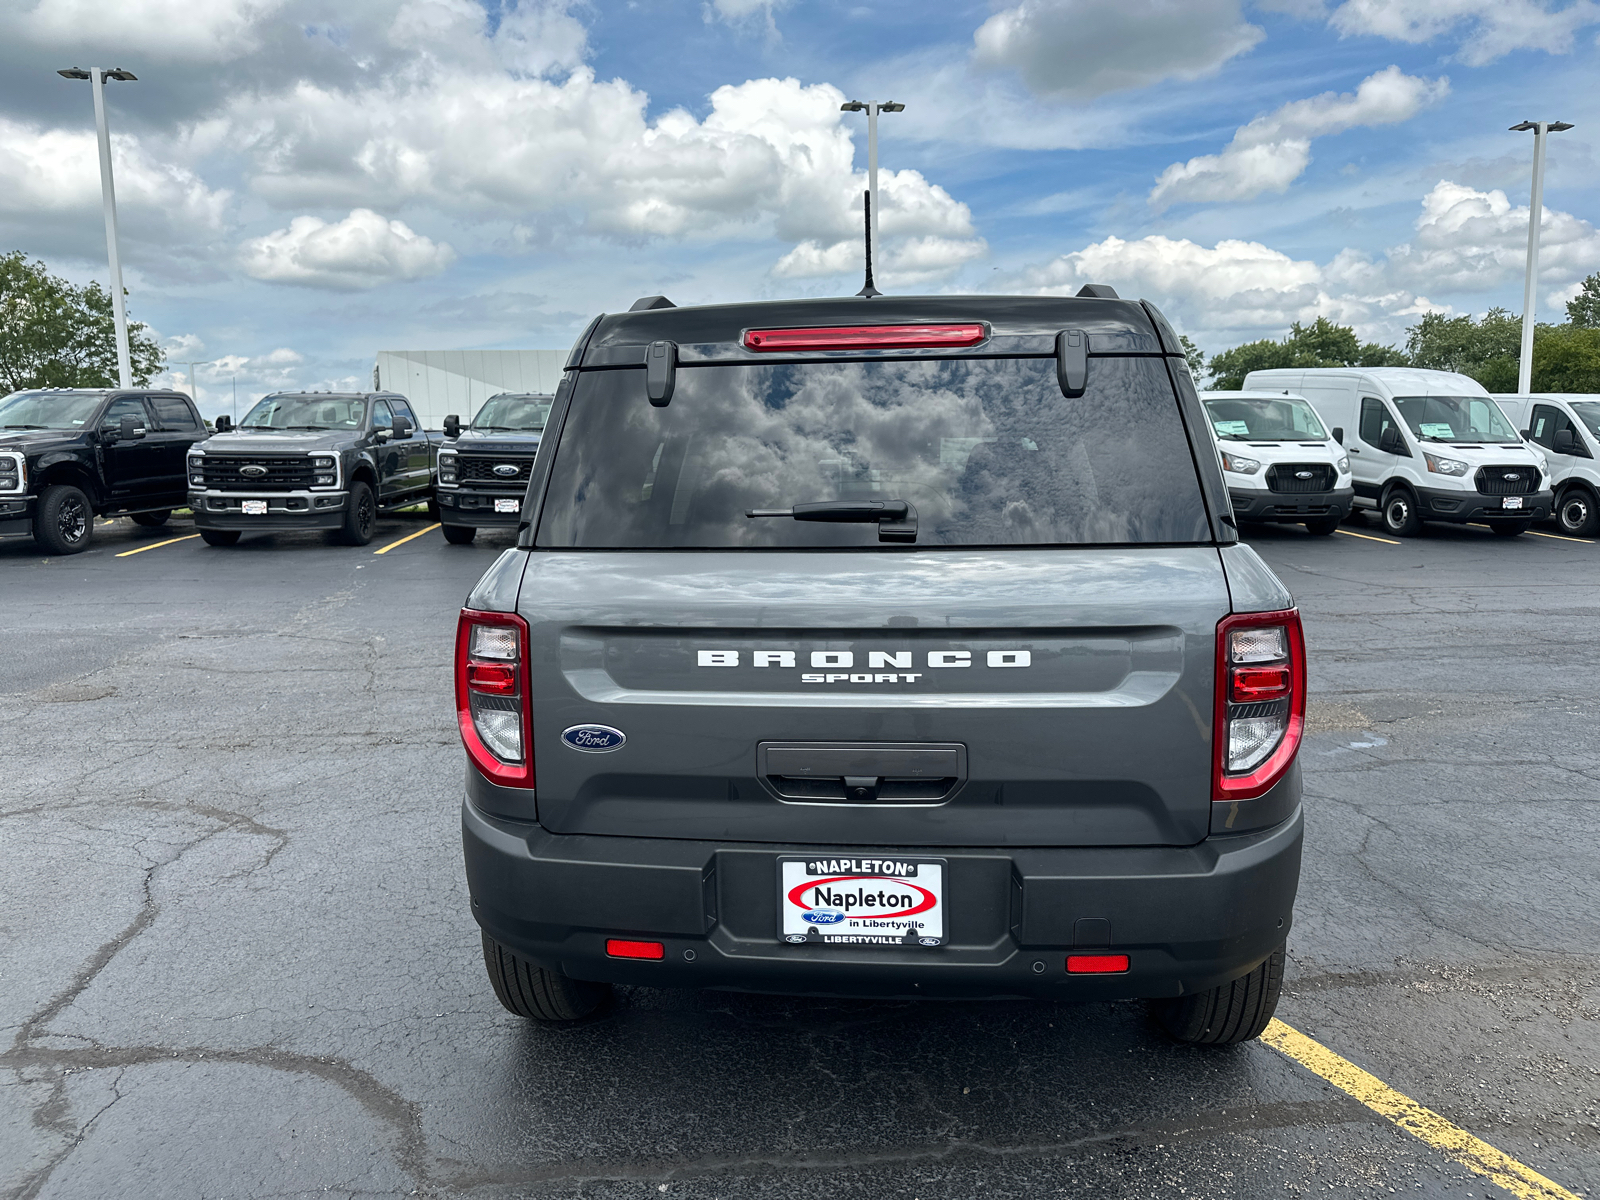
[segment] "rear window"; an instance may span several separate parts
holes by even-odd
[[[1068,400],[1059,389],[1054,359],[927,360],[679,367],[671,405],[656,409],[646,399],[642,370],[583,371],[559,440],[536,545],[574,548],[749,548],[880,546],[876,525],[746,517],[746,511],[829,501],[900,500],[915,508],[920,546],[1183,543],[1210,541],[1200,489],[1165,364],[1155,357],[1091,359],[1087,395]]]

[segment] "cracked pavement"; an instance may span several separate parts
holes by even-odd
[[[1133,1004],[866,1002],[624,989],[611,1009],[573,1029],[534,1029],[499,1009],[487,984],[462,882],[457,811],[463,760],[454,729],[449,661],[456,609],[507,538],[451,548],[434,532],[380,557],[306,535],[259,536],[222,550],[193,540],[118,560],[115,553],[189,530],[142,530],[123,520],[103,526],[89,554],[47,560],[26,540],[0,540],[0,601],[8,665],[0,690],[0,1194],[13,1197],[572,1196],[831,1197],[1488,1196],[1501,1193],[1264,1045],[1207,1051],[1166,1042]],[[1600,546],[1444,527],[1398,547],[1288,528],[1249,535],[1303,606],[1312,661],[1311,731],[1303,751],[1309,838],[1281,1018],[1581,1196],[1600,1196],[1600,748],[1595,627]],[[420,526],[386,520],[374,548]]]

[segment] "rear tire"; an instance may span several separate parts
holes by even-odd
[[[166,524],[171,514],[171,510],[161,510],[157,511],[131,514],[131,519],[138,525],[146,527],[159,527]]]
[[[530,1020],[554,1023],[576,1021],[593,1013],[610,997],[612,985],[573,979],[534,965],[492,939],[485,933],[482,940],[486,969],[497,998],[508,1011]]]
[[[1493,533],[1498,536],[1507,538],[1519,536],[1529,529],[1531,522],[1494,522],[1490,527]]]
[[[210,546],[233,546],[240,540],[241,531],[233,530],[222,530],[206,529],[200,531],[203,539]]]
[[[1338,516],[1328,516],[1304,522],[1305,527],[1310,534],[1317,536],[1328,536],[1335,532],[1343,519]]]
[[[443,524],[442,531],[447,542],[454,545],[464,545],[471,544],[475,538],[476,528],[472,527],[448,524]]]
[[[1199,1045],[1233,1045],[1256,1038],[1272,1019],[1281,993],[1283,972],[1286,956],[1285,949],[1280,947],[1246,976],[1205,992],[1153,1003],[1154,1015],[1168,1034],[1179,1041]]]
[[[1600,534],[1600,507],[1593,494],[1580,487],[1573,487],[1564,493],[1557,504],[1557,522],[1565,535],[1589,538]]]
[[[363,546],[371,543],[376,516],[376,502],[370,485],[361,480],[355,480],[350,486],[343,523],[339,531],[339,540],[346,545]]]
[[[88,497],[81,489],[70,485],[55,485],[45,489],[37,503],[33,532],[36,543],[53,555],[69,555],[89,549],[94,533],[94,512]]]
[[[1409,490],[1403,487],[1394,487],[1385,498],[1381,510],[1384,528],[1392,535],[1402,537],[1415,537],[1421,535],[1423,523],[1417,507],[1417,501]]]

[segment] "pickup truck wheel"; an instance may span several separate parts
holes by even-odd
[[[1338,529],[1342,519],[1338,516],[1328,516],[1305,521],[1304,525],[1310,534],[1318,536],[1329,536]]]
[[[1572,487],[1563,494],[1557,504],[1558,523],[1563,532],[1570,536],[1593,537],[1600,533],[1600,507],[1593,494],[1581,487]]]
[[[1177,1040],[1198,1045],[1231,1045],[1256,1038],[1272,1019],[1281,991],[1286,949],[1280,947],[1246,976],[1210,990],[1179,998],[1154,1002],[1154,1014],[1165,1030]]]
[[[341,541],[346,545],[363,546],[371,542],[376,516],[376,502],[371,488],[365,481],[356,480],[350,486],[343,524],[339,532]]]
[[[240,540],[241,531],[235,530],[223,530],[208,529],[200,531],[202,538],[209,546],[233,546]]]
[[[1384,527],[1392,536],[1413,537],[1421,535],[1423,524],[1415,498],[1408,488],[1397,486],[1391,489],[1383,501],[1381,512]]]
[[[472,543],[475,537],[476,531],[475,527],[447,524],[443,524],[442,531],[447,542],[454,545],[464,545]]]
[[[487,971],[496,996],[508,1011],[528,1019],[543,1022],[566,1022],[578,1020],[593,1013],[611,994],[610,984],[576,980],[534,965],[483,933],[482,942]]]
[[[55,485],[45,489],[37,504],[33,533],[36,542],[50,553],[59,555],[74,554],[86,550],[92,541],[94,514],[88,496],[79,488],[69,485]]]
[[[152,512],[146,512],[131,514],[131,518],[136,524],[146,527],[158,527],[166,524],[171,514],[171,510],[161,510]]]

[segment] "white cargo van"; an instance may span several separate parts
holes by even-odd
[[[1240,522],[1300,522],[1314,535],[1330,535],[1351,511],[1354,496],[1348,458],[1338,443],[1338,430],[1332,437],[1304,397],[1280,391],[1207,391],[1200,394],[1223,469],[1235,517]]]
[[[1378,511],[1388,533],[1399,536],[1419,535],[1424,521],[1483,523],[1502,536],[1516,536],[1552,513],[1553,499],[1542,455],[1526,445],[1489,393],[1472,378],[1454,373],[1408,368],[1317,368],[1254,371],[1244,379],[1245,389],[1287,392],[1306,397],[1326,424],[1342,429],[1342,443],[1350,457],[1356,507]]]
[[[1535,395],[1496,395],[1496,401],[1526,439],[1542,449],[1552,486],[1556,519],[1563,532],[1572,536],[1593,537],[1600,533],[1600,458],[1600,394],[1539,394]]]

